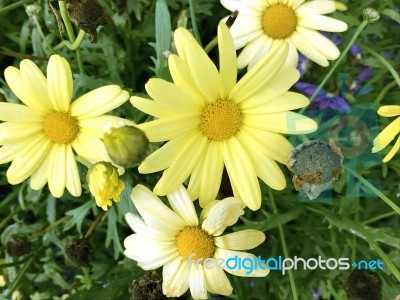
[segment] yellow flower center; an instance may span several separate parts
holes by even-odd
[[[206,105],[202,112],[201,117],[200,129],[208,138],[212,140],[221,141],[229,138],[235,135],[238,131],[240,127],[241,123],[241,113],[238,105],[230,101],[224,100],[219,100],[217,101]]]
[[[200,228],[196,227],[191,227],[187,226],[176,236],[176,243],[178,251],[186,261],[192,253],[196,255],[190,257],[193,261],[203,257],[203,261],[208,258],[212,258],[216,249],[213,237],[206,232]]]
[[[67,144],[72,142],[76,137],[79,131],[79,127],[77,119],[66,112],[60,112],[54,111],[46,116],[44,120],[43,127],[45,133],[48,138],[55,143],[60,143]]]
[[[295,31],[297,24],[297,17],[295,11],[291,8],[283,4],[278,4],[270,6],[266,9],[263,15],[262,20],[262,26],[265,33],[270,37],[274,39],[283,39],[288,37]]]

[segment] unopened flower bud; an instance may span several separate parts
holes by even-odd
[[[74,240],[65,247],[65,252],[68,259],[74,266],[79,267],[88,267],[90,266],[90,262],[93,256],[93,250],[88,241],[86,238],[85,238]]]
[[[308,196],[311,201],[321,195],[319,194],[329,188],[333,182],[337,180],[340,174],[344,172],[342,168],[343,156],[340,149],[334,144],[332,140],[328,144],[320,140],[313,140],[306,143],[301,144],[292,151],[289,156],[288,168],[294,175],[292,180],[297,191]]]
[[[377,22],[380,18],[380,15],[378,11],[370,7],[368,7],[364,9],[362,13],[363,13],[363,17],[365,21],[367,21],[371,23]]]
[[[129,293],[131,294],[131,300],[142,299],[156,300],[161,299],[167,299],[162,290],[162,276],[155,271],[150,271],[143,276],[133,281],[129,289]]]
[[[23,237],[16,235],[12,235],[7,242],[6,246],[6,250],[9,255],[14,258],[19,257],[26,254],[30,252],[31,249],[29,240],[25,237]]]
[[[31,5],[27,5],[25,10],[26,10],[27,15],[30,17],[37,16],[41,11],[41,7],[37,4],[29,4]]]
[[[23,300],[24,298],[23,294],[18,290],[17,290],[13,291],[13,292],[11,296],[11,300]]]
[[[149,142],[148,138],[143,131],[136,127],[132,126],[125,126],[123,127],[115,128],[111,128],[109,132],[105,133],[103,140],[108,154],[114,164],[127,168],[137,166],[146,156],[147,149]]]
[[[113,203],[112,201],[116,202],[120,201],[120,193],[124,190],[125,186],[124,182],[120,180],[117,168],[108,162],[98,162],[92,166],[89,170],[87,174],[87,180],[90,192],[95,198],[97,206],[101,207],[103,210],[107,211],[109,206],[111,207]]]
[[[336,9],[336,10],[341,11],[347,11],[348,9],[347,5],[342,2],[338,1],[334,1]]]
[[[7,284],[7,282],[4,276],[2,275],[0,275],[0,287],[5,287]]]

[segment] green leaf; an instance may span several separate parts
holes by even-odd
[[[117,259],[120,253],[123,253],[123,249],[121,244],[119,238],[117,227],[117,223],[118,223],[116,210],[115,208],[111,208],[107,213],[106,215],[107,219],[107,232],[106,236],[105,247],[108,247],[113,241],[114,258]]]
[[[93,202],[94,201],[90,200],[78,208],[66,212],[65,214],[73,217],[67,222],[66,223],[64,227],[64,231],[68,230],[74,226],[76,225],[78,232],[81,233],[81,229],[82,223],[85,217],[92,206]]]
[[[122,176],[121,181],[122,179],[125,184],[125,188],[120,195],[120,200],[116,205],[119,211],[122,216],[125,216],[126,213],[131,212],[137,212],[137,211],[133,204],[130,196],[132,188],[133,177],[131,173],[127,172]]]
[[[384,9],[382,12],[382,14],[387,16],[396,22],[400,24],[400,14],[395,11],[396,10],[390,9]]]

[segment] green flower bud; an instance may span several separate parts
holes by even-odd
[[[310,200],[313,200],[319,196],[321,192],[322,192],[329,188],[333,182],[337,180],[340,174],[344,173],[342,168],[343,156],[340,149],[334,144],[332,140],[328,144],[320,140],[313,140],[299,145],[289,154],[289,161],[287,167],[294,175],[292,180],[297,191],[308,196]]]
[[[134,167],[141,163],[146,156],[147,149],[149,142],[148,138],[143,131],[136,127],[132,126],[126,126],[118,128],[111,128],[109,132],[105,133],[103,140],[108,154],[114,164],[121,166],[125,168]]]
[[[380,15],[378,11],[370,7],[368,7],[364,9],[362,13],[363,13],[363,17],[365,21],[367,21],[371,23],[377,22],[380,18]]]
[[[30,17],[37,16],[41,11],[41,7],[37,4],[29,4],[31,5],[27,5],[25,10],[26,10],[27,15]]]

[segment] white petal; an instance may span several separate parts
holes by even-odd
[[[187,225],[192,226],[198,226],[198,218],[192,201],[187,191],[182,184],[178,189],[171,193],[167,195],[167,197],[171,206],[176,213],[180,215],[181,218],[185,221]]]
[[[298,17],[298,25],[311,29],[320,30],[318,31],[337,32],[341,32],[346,31],[348,27],[346,23],[326,16],[316,15],[301,15],[299,16]]]
[[[146,236],[151,239],[153,240],[162,241],[171,241],[175,240],[175,236],[170,236],[166,234],[161,231],[158,231],[146,225],[146,224],[139,216],[135,215],[132,213],[128,212],[125,216],[125,218],[128,224],[132,230],[136,233]]]
[[[318,14],[326,14],[334,12],[336,9],[335,2],[333,1],[327,1],[323,0],[325,1],[310,1],[303,4],[295,10],[297,15]]]
[[[182,229],[187,225],[184,220],[169,208],[157,197],[152,193],[149,189],[142,185],[136,185],[132,190],[131,194],[131,198],[135,206],[147,225],[170,236],[174,236]]]
[[[231,250],[245,250],[252,249],[256,247],[262,243],[265,239],[265,234],[258,230],[249,229],[240,231],[217,237],[214,238],[215,244],[217,247],[226,249]]]
[[[206,211],[207,213],[201,216],[204,221],[202,223],[202,229],[211,235],[216,236],[220,235],[224,231],[226,227],[230,226],[236,223],[239,217],[244,214],[242,206],[242,201],[237,198],[230,197],[222,200],[215,204],[211,204],[212,208]]]
[[[172,261],[164,265],[163,270],[163,281],[162,285],[163,289],[163,293],[168,297],[179,297],[187,291],[189,287],[189,269],[187,261],[183,260],[183,259],[180,255]]]
[[[198,265],[198,267],[194,266],[190,267],[189,282],[190,290],[191,294],[194,299],[208,299],[207,294],[207,290],[204,272],[203,265]]]

